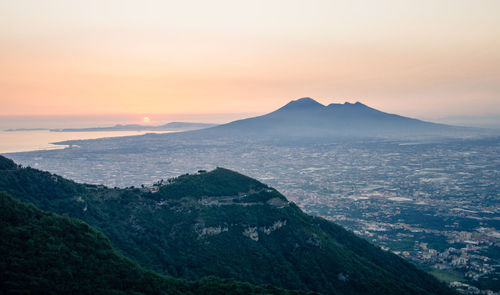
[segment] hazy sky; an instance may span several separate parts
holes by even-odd
[[[275,109],[292,99],[309,96],[323,103],[350,101],[360,101],[382,110],[417,117],[448,116],[464,114],[500,114],[500,1],[471,0],[429,1],[311,1],[235,1],[94,1],[0,0],[0,115],[79,115],[185,113],[261,113]]]

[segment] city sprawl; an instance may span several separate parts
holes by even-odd
[[[7,155],[22,165],[50,171],[80,182],[103,184],[111,187],[150,186],[157,181],[200,170],[210,170],[218,166],[228,168],[246,174],[274,187],[310,214],[321,216],[342,225],[384,249],[405,257],[448,281],[455,287],[474,293],[477,287],[498,285],[500,265],[500,139],[471,139],[421,143],[409,141],[374,140],[276,144],[271,142],[256,141],[207,140],[199,141],[150,134],[137,138],[106,139],[74,142],[68,149],[11,154]]]

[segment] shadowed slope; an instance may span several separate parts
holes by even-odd
[[[15,200],[5,193],[0,192],[0,271],[0,293],[5,294],[223,294],[296,294],[300,292],[290,292],[271,287],[260,287],[245,283],[219,279],[212,277],[193,282],[161,276],[153,272],[145,270],[133,262],[113,250],[107,238],[102,234],[81,221],[42,211],[35,207]]]
[[[277,191],[255,180],[229,170],[220,168],[207,173],[181,176],[167,184],[159,184],[159,192],[153,193],[146,189],[115,189],[75,183],[49,173],[29,168],[0,170],[0,190],[6,190],[21,200],[31,202],[44,209],[67,214],[81,219],[103,231],[110,239],[113,245],[124,254],[137,260],[141,265],[169,275],[195,279],[210,275],[247,281],[259,284],[271,284],[285,288],[310,290],[331,294],[451,294],[450,290],[429,275],[395,255],[381,250],[337,225],[320,218],[307,215]]]

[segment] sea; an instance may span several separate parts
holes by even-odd
[[[173,131],[118,131],[86,132],[53,132],[49,130],[36,130],[8,131],[2,130],[0,133],[0,154],[4,153],[21,152],[40,150],[62,149],[68,146],[64,145],[54,144],[54,143],[68,140],[91,139],[110,137],[114,137],[138,135],[142,135],[148,133],[168,133]]]
[[[126,136],[141,135],[148,133],[168,133],[173,131],[113,131],[71,132],[58,132],[50,131],[50,129],[77,128],[108,127],[120,124],[162,125],[171,122],[190,122],[223,124],[234,120],[259,115],[252,113],[227,113],[224,114],[152,114],[125,115],[65,116],[0,116],[0,154],[7,153],[41,150],[62,149],[66,147],[65,145],[54,144],[54,143],[68,140],[91,139]],[[145,117],[148,117],[148,123],[143,122]]]

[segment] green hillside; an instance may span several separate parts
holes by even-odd
[[[209,277],[195,282],[165,277],[143,269],[135,263],[113,250],[107,238],[101,233],[81,221],[40,210],[32,205],[25,204],[15,200],[5,193],[0,192],[0,269],[0,294],[223,294],[298,294],[298,292],[283,291],[272,287],[257,287],[249,284]]]
[[[23,201],[30,202],[43,209],[81,219],[100,230],[108,236],[113,246],[142,265],[161,273],[188,279],[198,279],[209,275],[246,281],[257,284],[269,284],[288,289],[311,290],[328,294],[449,294],[453,292],[431,276],[395,255],[384,251],[338,226],[323,219],[307,215],[278,192],[255,180],[229,170],[220,168],[210,172],[192,175],[184,175],[160,185],[159,192],[153,193],[143,188],[111,189],[100,186],[78,184],[46,172],[4,164],[0,167],[7,167],[0,171],[0,190],[5,190]]]

